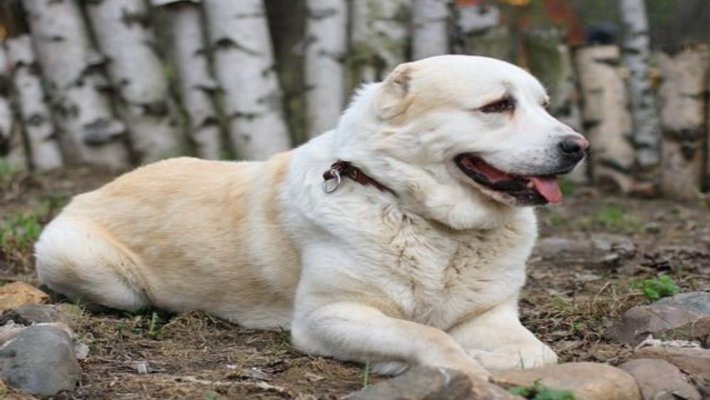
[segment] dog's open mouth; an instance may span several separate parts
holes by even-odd
[[[561,202],[562,194],[556,176],[552,175],[546,176],[523,176],[510,174],[495,168],[478,157],[471,154],[461,154],[455,158],[455,163],[465,174],[477,183],[496,192],[501,192],[513,197],[520,205],[532,205]]]

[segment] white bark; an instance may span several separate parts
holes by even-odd
[[[91,24],[101,51],[107,57],[109,74],[113,85],[117,90],[125,106],[126,117],[131,135],[131,141],[142,162],[150,162],[179,154],[180,150],[174,108],[169,97],[167,79],[161,62],[154,50],[155,39],[151,31],[145,27],[147,7],[143,0],[92,0],[86,3]]]
[[[660,150],[661,132],[658,119],[655,99],[649,75],[650,44],[648,22],[644,0],[619,0],[619,4],[621,17],[625,30],[623,46],[624,50],[624,59],[630,73],[630,77],[628,81],[634,127],[634,142],[637,153],[636,158],[638,166],[642,169],[648,169],[657,166],[660,162]]]
[[[263,159],[275,153],[288,149],[291,146],[283,111],[282,96],[274,65],[273,51],[262,0],[205,0],[204,4],[207,14],[211,46],[214,52],[216,76],[224,92],[225,108],[230,121],[230,135],[237,154],[244,159]]]
[[[566,44],[558,44],[557,48],[560,58],[560,71],[555,84],[555,89],[551,96],[550,112],[562,122],[574,129],[577,132],[584,133],[582,115],[579,102],[580,96],[577,86],[577,81],[569,48]],[[589,179],[588,162],[585,160],[576,167],[571,173],[567,175],[566,179],[578,183],[587,183]]]
[[[500,25],[501,18],[499,9],[491,5],[460,5],[457,9],[458,13],[457,20],[457,29],[464,35],[480,35]]]
[[[120,139],[126,131],[124,125],[113,117],[108,97],[99,89],[106,84],[97,67],[103,60],[92,50],[87,31],[79,8],[74,0],[22,0],[27,15],[33,42],[47,86],[54,115],[61,129],[60,138],[67,162],[85,163],[120,168],[128,165],[128,151]]]
[[[10,61],[14,68],[13,81],[21,117],[28,140],[30,157],[32,166],[39,170],[49,170],[61,167],[63,163],[59,145],[57,141],[57,132],[52,120],[50,109],[45,100],[45,96],[32,47],[31,37],[25,35],[7,39],[6,43]]]
[[[207,159],[219,159],[222,153],[221,133],[218,116],[212,95],[217,88],[217,84],[210,71],[205,47],[206,39],[203,34],[200,6],[190,1],[182,0],[168,7],[168,11],[170,15],[172,40],[183,103],[190,120],[190,137],[195,146],[196,153],[199,157]],[[154,5],[159,0],[153,0]]]
[[[11,76],[10,63],[6,49],[0,45],[0,161],[3,167],[8,167],[12,170],[23,170],[27,168],[27,163],[24,145],[22,138],[21,124],[19,124],[15,117],[11,97],[11,85],[13,81]]]
[[[414,0],[412,12],[412,52],[414,60],[449,53],[449,26],[448,28],[451,0]]]
[[[316,136],[328,130],[334,129],[338,119],[343,109],[345,98],[345,71],[343,63],[347,50],[347,0],[307,0],[306,5],[307,9],[305,67],[305,79],[307,90],[306,100],[307,114],[307,132],[310,137]]]
[[[411,10],[412,0],[390,0],[386,1],[372,0],[356,0],[351,3],[351,49],[353,61],[353,70],[354,80],[369,82],[381,80],[399,64],[406,61],[406,51],[408,43],[410,21],[409,14]]]
[[[593,179],[597,181],[611,181],[624,193],[634,190],[634,181],[630,175],[634,162],[635,152],[631,142],[632,123],[628,108],[628,97],[624,81],[618,68],[619,56],[619,48],[615,46],[594,46],[578,50],[576,60],[583,100],[583,116],[588,138],[592,144],[591,164]]]
[[[704,98],[708,80],[708,60],[707,47],[699,45],[693,48],[687,48],[672,56],[661,54],[659,65],[663,81],[660,90],[660,117],[664,134],[662,144],[662,189],[665,195],[676,198],[689,200],[698,198],[703,175],[703,158],[706,133],[705,118],[706,108]]]
[[[457,37],[454,50],[458,53],[480,55],[512,61],[513,51],[513,40],[507,26],[501,26],[501,11],[490,1],[489,4],[477,5],[458,5],[456,9],[458,14],[456,19]]]

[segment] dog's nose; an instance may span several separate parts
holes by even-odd
[[[580,136],[566,136],[560,141],[558,145],[560,150],[564,156],[570,159],[577,161],[581,160],[584,156],[586,151],[589,147],[589,142],[584,138]]]

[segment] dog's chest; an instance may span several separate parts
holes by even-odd
[[[391,298],[408,319],[445,329],[459,321],[462,317],[474,315],[492,307],[515,295],[524,282],[524,264],[528,253],[523,247],[524,239],[514,226],[506,226],[490,231],[458,232],[435,226],[428,222],[402,214],[394,213],[387,216],[388,225],[392,228],[386,244],[386,259],[384,263],[388,277],[385,287]]]

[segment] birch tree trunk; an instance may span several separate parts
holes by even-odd
[[[562,33],[554,28],[541,30],[529,31],[524,38],[524,42],[528,55],[529,67],[531,71],[543,84],[547,89],[550,100],[549,112],[558,119],[578,132],[583,132],[581,111],[579,105],[579,95],[576,85],[576,77],[569,49],[565,43]],[[582,162],[572,173],[567,175],[566,179],[578,183],[584,183],[588,181],[586,162]]]
[[[217,84],[212,75],[207,58],[206,39],[203,34],[201,10],[198,2],[190,0],[152,0],[153,5],[167,5],[167,11],[170,16],[172,41],[179,80],[181,94],[185,110],[189,117],[190,127],[189,137],[194,144],[196,153],[200,158],[211,159],[219,159],[222,153],[221,132],[218,115],[212,95],[217,89]]]
[[[53,122],[49,106],[45,103],[45,95],[32,47],[31,38],[27,35],[6,39],[9,59],[14,68],[13,80],[22,122],[28,140],[31,165],[38,170],[49,170],[61,167],[63,163],[59,145],[57,141],[57,131]]]
[[[27,162],[24,142],[22,136],[21,125],[16,120],[11,98],[12,96],[12,78],[10,68],[10,61],[6,49],[0,45],[0,160],[4,165],[12,170],[23,170],[27,168]]]
[[[142,162],[151,162],[180,154],[179,137],[174,106],[169,97],[168,84],[163,66],[155,51],[155,37],[147,27],[147,7],[143,0],[89,0],[87,4],[89,18],[101,51],[107,57],[109,76],[125,107],[125,117],[129,126],[131,142]]]
[[[438,55],[446,54],[450,52],[449,38],[449,22],[450,8],[452,4],[450,0],[414,0],[412,12],[412,58],[415,60]]]
[[[686,48],[674,55],[661,54],[659,65],[663,80],[660,90],[660,117],[664,134],[662,144],[662,189],[665,195],[675,198],[689,200],[698,199],[704,171],[703,166],[705,141],[707,136],[705,116],[706,106],[704,99],[708,83],[708,60],[707,47],[700,45],[693,48]]]
[[[347,0],[308,0],[306,4],[307,10],[305,66],[305,79],[308,92],[306,98],[307,112],[308,136],[313,137],[334,128],[342,111],[345,98],[345,76],[344,61],[347,50]]]
[[[470,54],[486,56],[512,61],[514,51],[511,34],[507,27],[500,26],[501,16],[499,8],[489,4],[478,5],[460,4],[456,8],[457,13],[456,24],[456,38],[454,49],[457,53]]]
[[[636,148],[636,162],[641,171],[651,171],[660,164],[660,151],[661,131],[658,119],[655,99],[649,75],[650,44],[648,22],[644,0],[620,0],[618,4],[623,25],[625,29],[623,42],[625,63],[629,69],[630,75],[628,83],[634,127],[633,134],[634,144]]]
[[[263,0],[205,0],[204,4],[207,12],[211,46],[214,52],[216,76],[224,91],[226,113],[230,119],[230,135],[237,154],[244,159],[263,159],[275,153],[288,149],[290,142],[282,107],[282,95],[275,71],[273,54],[265,12]]]
[[[632,123],[628,108],[628,99],[625,83],[618,68],[620,52],[618,47],[609,45],[589,47],[578,50],[576,60],[583,99],[583,116],[587,134],[592,145],[591,164],[592,175],[595,182],[609,181],[624,193],[634,190],[634,181],[631,175],[635,153],[632,144]]]
[[[408,45],[410,18],[409,18],[413,0],[390,0],[386,1],[372,0],[358,0],[351,3],[351,50],[349,55],[352,68],[352,82],[356,85],[362,82],[372,82],[382,80],[395,67],[406,60]]]
[[[61,129],[60,139],[67,162],[95,164],[116,168],[126,167],[129,163],[127,150],[122,140],[125,133],[125,126],[113,117],[108,97],[101,90],[107,85],[100,71],[103,59],[93,51],[80,10],[74,0],[23,0],[22,3],[27,13],[33,43],[47,86],[53,113]]]

